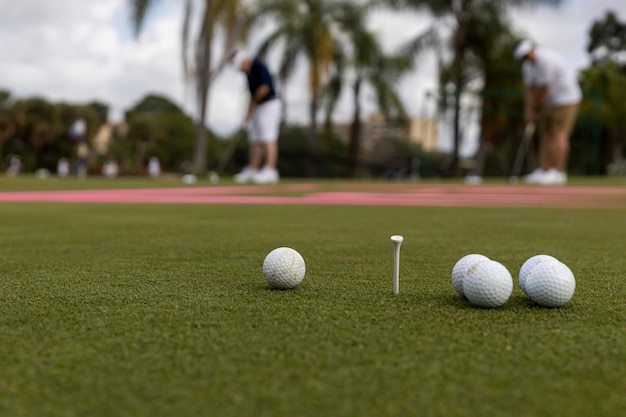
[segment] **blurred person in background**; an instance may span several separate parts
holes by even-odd
[[[60,177],[64,178],[69,176],[70,170],[70,166],[69,161],[67,158],[63,157],[59,159],[57,166],[57,175]]]
[[[86,138],[87,128],[86,121],[80,117],[71,125],[69,133],[69,137],[77,143],[77,175],[81,178],[85,178],[87,175],[87,164],[89,153],[89,148],[87,142],[87,136]]]
[[[524,178],[525,182],[532,184],[551,185],[562,185],[567,183],[567,175],[566,170],[570,147],[569,140],[577,116],[582,94],[574,70],[568,66],[564,60],[553,51],[538,46],[530,40],[523,40],[518,45],[514,54],[515,59],[522,62],[522,74],[525,87],[524,96],[524,120],[526,125],[533,124],[538,126],[539,136],[539,167]]]
[[[265,63],[259,59],[251,57],[244,51],[239,51],[232,57],[232,64],[246,75],[250,94],[250,98],[244,122],[248,129],[249,153],[248,165],[234,177],[235,182],[240,183],[251,182],[261,184],[277,183],[279,179],[279,173],[277,169],[278,151],[278,139],[281,115],[281,102],[276,93],[273,79]],[[264,158],[266,163],[262,166]]]
[[[19,155],[9,154],[6,159],[6,171],[7,175],[12,176],[16,176],[20,174],[22,169],[21,157]]]
[[[149,159],[148,166],[148,173],[151,178],[156,178],[160,176],[161,172],[161,166],[159,158],[153,156]]]

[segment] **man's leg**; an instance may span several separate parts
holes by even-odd
[[[540,115],[536,125],[539,139],[538,146],[538,167],[541,172],[543,172],[549,168],[549,159],[548,155],[549,151],[548,149],[550,140],[551,116],[551,109],[544,108]]]
[[[560,160],[562,159],[563,146],[562,129],[559,128],[562,123],[560,122],[561,116],[561,107],[553,107],[545,110],[541,125],[540,163],[543,170],[556,169],[561,172]]]
[[[570,136],[574,126],[578,112],[579,105],[577,104],[559,107],[556,113],[554,141],[555,141],[555,167],[562,172],[566,172],[570,148]]]
[[[265,150],[266,162],[265,166],[269,168],[274,170],[277,168],[278,150],[277,141],[273,140],[265,143]]]
[[[250,144],[249,155],[249,168],[254,171],[258,171],[261,167],[262,162],[263,158],[264,148],[264,143],[255,142]]]
[[[556,132],[555,133],[553,139],[553,165],[558,171],[562,172],[566,172],[566,169],[569,152],[569,137],[568,133],[561,130]]]
[[[544,156],[541,162],[543,169],[555,169],[562,173],[566,173],[568,159],[570,148],[570,136],[577,114],[578,104],[573,105],[561,106],[549,109],[546,118],[542,131],[542,137]]]
[[[260,170],[263,154],[263,144],[258,141],[258,131],[253,115],[253,118],[248,126],[248,141],[249,145],[248,154],[248,164],[242,171],[234,176],[234,181],[237,183],[246,183],[252,181],[254,176]]]
[[[262,150],[259,157],[258,163],[258,167],[261,167],[262,158],[265,157],[265,163],[252,180],[257,183],[275,183],[279,181],[279,176],[277,168],[278,152],[278,146],[277,139],[279,134],[280,118],[280,111],[281,109],[280,100],[277,99],[263,104],[256,109],[259,125],[259,137],[262,141]]]
[[[277,141],[279,134],[281,111],[281,102],[279,99],[275,99],[263,104],[259,109],[260,115],[260,123],[261,137],[264,143],[265,157],[266,158],[265,167],[272,170],[276,170],[277,166],[278,152],[278,146]]]
[[[545,132],[541,139],[545,141],[544,149],[545,153],[545,158],[542,162],[542,167],[547,170],[539,182],[540,184],[549,185],[562,185],[567,183],[567,163],[570,149],[569,138],[576,118],[578,105],[561,106],[549,109],[546,115]]]

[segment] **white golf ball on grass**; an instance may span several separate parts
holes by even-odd
[[[522,290],[528,296],[526,289],[526,280],[529,273],[533,268],[535,266],[539,263],[548,260],[558,260],[550,255],[540,254],[541,255],[536,255],[532,257],[525,261],[525,262],[520,269],[519,276],[519,283]]]
[[[454,290],[462,297],[465,297],[463,286],[463,283],[467,274],[468,270],[477,263],[484,261],[489,260],[489,258],[483,255],[479,254],[470,254],[459,259],[453,268],[451,277]]]
[[[305,261],[299,252],[291,248],[285,247],[279,247],[270,252],[266,257],[263,264],[263,273],[266,280],[270,286],[275,289],[291,289],[295,288],[301,283],[304,278],[306,270]]]
[[[498,262],[491,260],[486,260],[475,264],[469,268],[467,275],[463,283],[463,287],[464,293],[468,300],[474,305],[485,308],[495,308],[504,305],[510,297],[513,289],[513,282],[511,274],[505,266]]]
[[[525,284],[527,295],[536,303],[544,307],[553,308],[562,306],[571,300],[575,291],[576,284],[574,276],[570,268],[558,260],[546,260],[536,264],[527,275]]]

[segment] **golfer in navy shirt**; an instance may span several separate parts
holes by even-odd
[[[281,114],[281,102],[276,93],[273,79],[265,63],[259,59],[251,57],[243,51],[239,51],[234,56],[232,61],[235,67],[246,74],[250,95],[250,99],[244,122],[247,126],[248,131],[249,151],[249,161],[247,166],[234,177],[235,182],[240,183],[252,182],[261,184],[276,183],[280,180],[277,168],[278,150],[277,142],[279,133]]]

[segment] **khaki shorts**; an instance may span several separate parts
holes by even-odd
[[[547,134],[552,135],[559,133],[563,133],[569,138],[574,126],[578,112],[579,104],[573,104],[571,105],[557,106],[544,110],[539,125],[541,131]]]

